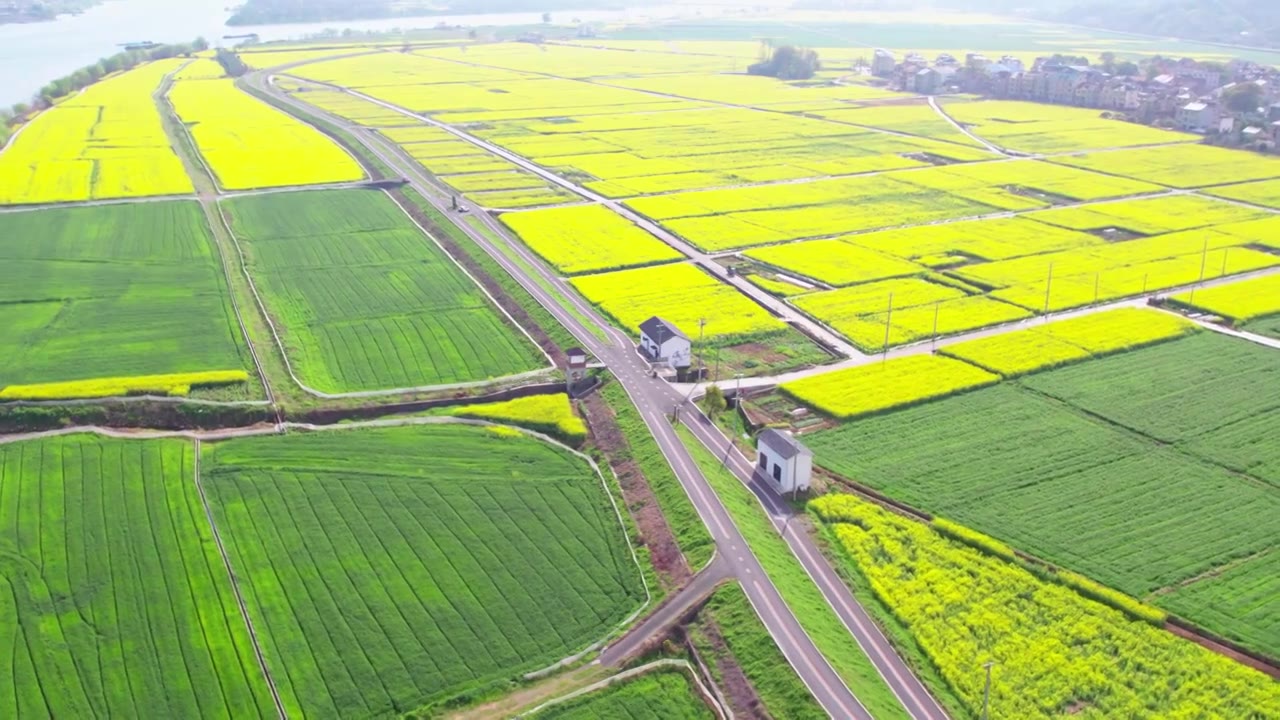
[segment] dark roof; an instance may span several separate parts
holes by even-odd
[[[689,340],[688,336],[683,333],[678,327],[668,321],[656,316],[654,316],[640,324],[640,329],[643,334],[655,340],[659,340],[663,342],[673,337],[677,337]]]
[[[586,356],[586,351],[581,348],[577,347],[573,347],[565,350],[565,354],[568,356]]]
[[[766,430],[759,435],[759,444],[765,446],[784,459],[789,459],[799,454],[813,455],[809,449],[789,434],[771,428]]]

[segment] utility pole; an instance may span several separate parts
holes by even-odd
[[[1050,304],[1050,296],[1053,274],[1054,263],[1050,262],[1048,270],[1048,274],[1046,286],[1045,301],[1042,315],[1043,314],[1047,320]]]
[[[707,323],[705,317],[699,319],[698,364],[699,379],[705,372],[704,353],[704,330]]]
[[[888,305],[885,327],[885,333],[883,353],[884,353],[882,360],[887,360],[887,355],[889,346],[892,314],[893,310],[893,293],[889,292]]]
[[[1225,277],[1227,269],[1228,259],[1228,255],[1230,247],[1224,248],[1224,252],[1220,277]]]
[[[933,324],[932,345],[932,349],[936,350],[936,342],[938,335],[938,325],[941,301],[940,300],[935,303],[935,312]]]
[[[1203,282],[1206,267],[1207,257],[1207,253],[1209,242],[1206,237],[1202,252],[1202,260],[1198,282]]]
[[[1097,305],[1099,297],[1100,279],[1100,272],[1095,274],[1095,287],[1094,304]]]
[[[991,669],[994,665],[994,661],[987,661],[983,666],[986,671],[986,679],[984,689],[983,699],[982,720],[988,720],[989,704],[989,699],[991,684]]]

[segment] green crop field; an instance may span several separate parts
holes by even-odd
[[[1273,477],[1280,448],[1273,442],[1278,407],[1273,391],[1280,358],[1268,349],[1209,332],[1157,346],[1035,375],[957,397],[856,422],[810,436],[818,463],[923,509],[970,526],[1141,598],[1273,547],[1280,496],[1262,477]],[[1192,601],[1179,605],[1193,621],[1275,655],[1280,647],[1249,607],[1223,608],[1216,614],[1196,613]],[[1200,578],[1190,587],[1211,586],[1232,578]],[[1235,620],[1222,622],[1222,615],[1239,611]]]
[[[647,673],[638,677],[613,684],[607,687],[549,707],[531,716],[531,720],[694,720],[712,719],[716,716],[700,697],[686,674],[677,670],[662,670]]]
[[[385,717],[472,692],[560,660],[598,640],[639,606],[643,596],[639,573],[600,480],[585,462],[567,451],[508,429],[432,425],[242,439],[206,446],[202,477],[273,675],[291,716]]]
[[[360,189],[261,195],[231,200],[224,205],[248,257],[249,269],[280,332],[295,371],[304,384],[323,392],[337,393],[477,381],[536,369],[547,363],[532,342],[512,324],[469,277],[384,194]]]
[[[252,367],[228,300],[222,268],[198,203],[176,201],[46,210],[0,214],[0,352],[0,386],[218,370],[244,370]]]
[[[276,717],[276,712],[236,604],[226,570],[213,543],[210,528],[193,482],[194,456],[192,443],[176,440],[118,440],[78,435],[0,445],[0,664],[0,714],[10,718],[77,717],[193,718],[198,717]]]

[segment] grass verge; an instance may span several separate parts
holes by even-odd
[[[792,720],[824,720],[827,716],[789,664],[754,611],[740,585],[733,582],[718,589],[700,612],[700,617],[713,621],[717,626],[730,654],[754,689],[771,717]],[[696,626],[690,634],[701,655],[718,660],[718,651]],[[723,674],[718,662],[711,662],[710,669],[718,685],[724,687]]]
[[[815,645],[871,714],[879,720],[909,717],[873,664],[863,652],[771,522],[753,493],[682,425],[677,430],[690,453],[723,503],[772,582]]]
[[[631,402],[622,386],[615,382],[607,385],[599,392],[613,411],[618,426],[627,440],[631,457],[641,469],[670,527],[680,550],[694,573],[710,562],[714,551],[714,541],[635,407]]]

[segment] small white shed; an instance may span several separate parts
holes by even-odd
[[[813,452],[790,434],[770,428],[761,433],[758,439],[758,469],[779,492],[785,494],[796,490],[809,490],[812,471]]]
[[[653,362],[667,363],[673,368],[688,368],[691,364],[691,340],[673,324],[655,315],[640,325],[640,347]]]

